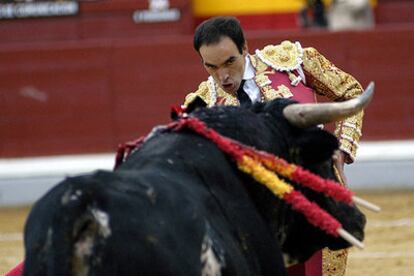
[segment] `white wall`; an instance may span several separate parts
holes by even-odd
[[[90,172],[97,169],[103,169],[112,170],[114,163],[115,154],[96,154],[94,155],[81,155],[10,159],[0,159],[0,206],[14,206],[31,204],[48,190],[65,177]],[[357,159],[354,164],[346,166],[345,172],[348,179],[349,187],[354,190],[363,189],[371,190],[382,189],[414,189],[414,141],[407,141],[367,142],[361,143]]]

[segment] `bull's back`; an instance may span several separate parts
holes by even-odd
[[[188,139],[174,136],[155,140],[145,145],[114,172],[101,172],[67,179],[47,194],[34,206],[27,223],[25,236],[26,256],[25,275],[113,275],[130,274],[157,275],[199,275],[203,269],[214,265],[230,275],[252,275],[264,270],[260,264],[261,258],[272,272],[279,265],[273,265],[278,249],[267,241],[273,241],[263,229],[261,220],[239,182],[239,173],[223,154],[203,139]]]
[[[25,271],[26,275],[88,275],[116,275],[126,273],[136,273],[135,269],[139,268],[144,275],[146,272],[166,275],[174,272],[178,275],[193,275],[200,261],[195,254],[185,254],[192,250],[190,245],[201,244],[202,236],[186,235],[185,239],[179,237],[186,233],[201,233],[199,219],[192,204],[183,199],[180,204],[173,202],[172,193],[167,193],[151,183],[158,179],[148,180],[136,173],[123,171],[119,173],[99,172],[92,175],[67,179],[51,191],[36,204],[32,210],[27,222],[25,236],[26,256]],[[180,252],[186,258],[180,258]],[[177,263],[168,261],[176,259]]]

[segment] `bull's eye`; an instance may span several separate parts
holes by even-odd
[[[289,155],[291,158],[293,162],[294,163],[301,164],[303,160],[301,160],[300,155],[300,150],[301,152],[300,148],[296,147],[291,147],[289,150]]]

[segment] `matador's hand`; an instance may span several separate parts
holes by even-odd
[[[348,157],[346,153],[340,150],[338,150],[333,154],[334,165],[340,181],[342,184],[347,185],[347,180],[344,173],[344,164],[347,157]]]

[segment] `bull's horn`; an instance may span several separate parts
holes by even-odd
[[[292,104],[283,109],[283,113],[286,119],[292,124],[300,128],[304,128],[317,125],[341,120],[347,117],[354,115],[366,107],[372,98],[374,93],[374,82],[370,82],[363,94],[355,98],[343,102],[325,103]]]

